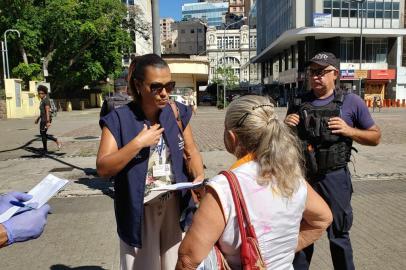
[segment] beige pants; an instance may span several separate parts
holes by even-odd
[[[172,194],[169,197],[161,201],[150,205],[146,205],[144,211],[144,221],[142,233],[142,249],[132,247],[120,240],[120,269],[125,270],[171,270],[175,269],[178,256],[178,249],[183,236],[179,224],[180,213],[179,208],[179,198]]]

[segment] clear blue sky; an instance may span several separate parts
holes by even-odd
[[[197,2],[196,0],[159,0],[160,4],[160,17],[171,17],[175,19],[176,20],[180,20],[181,18],[181,8],[182,4],[186,3],[190,3]]]

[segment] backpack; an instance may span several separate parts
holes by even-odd
[[[130,101],[131,103],[131,99],[129,96],[119,95],[112,95],[114,96],[106,97],[105,98],[104,103],[101,110],[100,115],[102,117],[106,115],[112,111],[129,103]]]
[[[51,117],[53,118],[57,116],[57,108],[53,99],[49,99],[50,103],[50,109]]]

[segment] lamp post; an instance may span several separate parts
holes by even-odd
[[[225,64],[225,39],[226,31],[229,27],[239,23],[246,20],[248,18],[246,17],[242,17],[241,19],[232,23],[228,25],[224,28],[223,37],[223,43],[222,41],[223,49],[223,67]],[[224,104],[223,107],[225,110],[226,106],[226,75],[225,77],[223,73],[223,99],[224,97],[223,104]]]
[[[360,33],[360,45],[359,66],[359,70],[363,69],[362,68],[362,64],[363,40],[363,20],[364,8],[363,8],[365,0],[350,0],[345,2],[353,3],[357,3],[357,7],[358,11],[361,11]],[[358,95],[361,96],[361,92],[362,78],[358,78]],[[360,8],[361,5],[361,10]]]
[[[5,73],[6,78],[8,78],[10,77],[9,68],[8,54],[7,41],[7,33],[11,32],[15,32],[19,35],[17,36],[20,37],[20,32],[18,30],[14,29],[7,29],[4,33],[4,37],[5,57],[6,75]]]

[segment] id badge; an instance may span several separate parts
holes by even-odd
[[[156,177],[169,176],[171,172],[170,164],[163,164],[161,165],[157,165],[153,166],[153,177]]]

